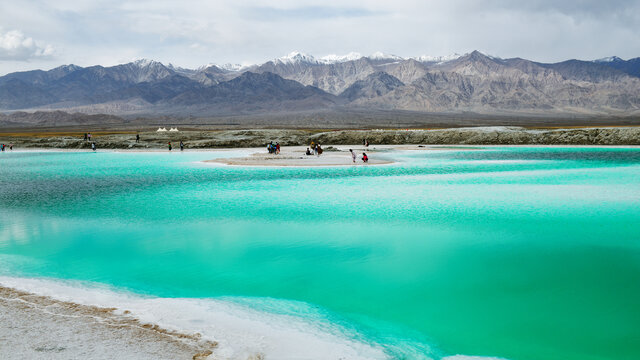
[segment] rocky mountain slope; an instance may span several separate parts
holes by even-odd
[[[419,57],[406,59],[379,53],[368,57],[357,54],[319,58],[295,52],[287,56],[258,65],[246,66],[226,66],[208,65],[198,69],[185,69],[146,60],[111,67],[66,65],[47,71],[37,70],[10,74],[0,77],[0,110],[5,112],[19,110],[59,110],[120,115],[156,115],[207,116],[313,110],[358,109],[439,113],[462,113],[558,116],[584,116],[591,115],[636,116],[640,114],[640,57],[626,61],[615,57],[593,61],[570,60],[552,64],[539,63],[520,58],[500,59],[475,51],[469,54],[446,57]]]

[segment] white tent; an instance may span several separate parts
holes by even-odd
[[[166,128],[158,128],[157,132],[166,132],[167,131]]]
[[[170,130],[168,131],[174,132],[178,132],[177,126],[176,128],[170,128]]]

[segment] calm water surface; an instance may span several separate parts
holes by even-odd
[[[168,297],[264,297],[302,301],[332,313],[336,321],[356,328],[367,338],[384,345],[393,358],[413,358],[421,354],[434,358],[456,354],[502,357],[515,360],[565,359],[640,359],[640,149],[626,148],[488,148],[472,151],[449,150],[387,153],[400,162],[389,166],[317,168],[250,168],[203,165],[199,160],[238,155],[232,152],[149,153],[17,152],[0,154],[0,275],[80,280],[102,283],[141,294]]]

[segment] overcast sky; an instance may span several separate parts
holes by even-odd
[[[359,0],[278,0],[274,1],[212,0],[23,0],[17,1],[1,0],[0,5],[0,74],[36,68],[49,69],[62,64],[93,65],[113,65],[143,58],[193,68],[209,63],[260,63],[297,50],[319,57],[330,54],[343,54],[353,51],[366,55],[379,51],[405,57],[424,55],[444,55],[469,52],[476,49],[484,53],[505,58],[520,57],[543,62],[553,62],[574,58],[589,60],[614,55],[627,59],[640,56],[640,0],[534,0],[520,1],[498,0],[414,0],[375,1]]]

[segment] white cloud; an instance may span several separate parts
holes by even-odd
[[[53,56],[54,50],[51,45],[40,46],[30,37],[26,37],[21,31],[15,30],[4,32],[0,31],[0,60],[27,61],[37,58],[47,58]]]

